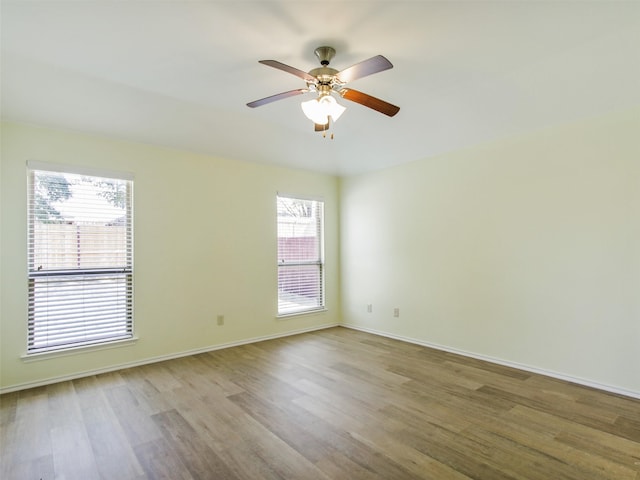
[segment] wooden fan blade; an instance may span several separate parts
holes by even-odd
[[[360,78],[376,73],[392,68],[394,68],[390,61],[381,55],[377,55],[377,56],[370,58],[345,69],[340,72],[336,75],[336,78],[343,83],[347,83]]]
[[[247,103],[247,106],[253,108],[267,104],[275,101],[309,92],[309,89],[297,89],[285,92],[284,92]]]
[[[327,124],[314,124],[314,131],[316,132],[320,132],[325,131],[329,129],[329,122],[325,123]]]
[[[339,92],[342,97],[348,100],[355,102],[391,117],[398,113],[401,108],[377,98],[353,89],[343,88]]]
[[[260,60],[259,63],[290,73],[303,79],[308,82],[317,83],[317,79],[313,76],[308,73],[293,67],[287,65],[275,60]]]

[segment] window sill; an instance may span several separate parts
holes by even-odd
[[[326,312],[329,310],[326,308],[318,308],[320,309],[307,310],[282,314],[277,314],[276,319],[280,320],[284,320],[293,317],[295,317],[303,315],[309,315]]]
[[[131,338],[122,340],[118,340],[96,344],[73,347],[58,350],[36,353],[26,353],[21,356],[22,361],[26,363],[50,359],[52,358],[72,356],[97,351],[105,350],[133,345],[138,341],[138,337],[133,337]]]

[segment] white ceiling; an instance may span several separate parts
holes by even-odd
[[[1,0],[2,78],[2,115],[4,119],[101,134],[114,137],[238,159],[348,175],[410,161],[533,130],[640,105],[640,2],[612,1],[408,1],[229,1]],[[320,45],[332,45],[338,52],[331,65],[339,70],[380,53],[392,62],[395,68],[354,81],[349,86],[402,107],[393,119],[344,99],[347,110],[335,125],[333,141],[314,132],[298,105],[309,96],[295,97],[250,110],[246,102],[306,85],[300,78],[257,63],[261,59],[273,59],[306,71],[319,66],[313,52]]]

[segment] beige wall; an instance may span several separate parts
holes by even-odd
[[[3,123],[1,161],[1,223],[0,388],[7,390],[16,387],[181,353],[338,323],[340,319],[338,237],[337,179],[332,176],[222,159],[180,151],[105,139],[99,137]],[[26,350],[27,282],[26,237],[26,164],[28,160],[128,172],[135,175],[134,197],[135,331],[140,340],[132,345],[26,362],[21,357]],[[325,198],[326,286],[327,312],[277,319],[276,224],[275,196],[277,191]],[[217,314],[225,315],[225,326],[216,326]]]
[[[343,321],[349,325],[547,372],[640,396],[640,110],[629,111],[420,161],[369,174],[341,179],[341,234],[343,301]],[[373,312],[367,313],[367,304],[372,304]],[[397,306],[401,316],[392,317]]]

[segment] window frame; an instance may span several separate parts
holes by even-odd
[[[134,179],[132,174],[128,173],[32,161],[27,161],[27,293],[28,297],[26,357],[41,357],[83,349],[108,347],[114,344],[129,343],[135,340],[133,310],[134,271],[133,252],[134,245],[133,232],[133,197]],[[44,269],[40,266],[36,267],[36,248],[39,244],[36,237],[36,176],[40,174],[53,174],[89,177],[93,181],[116,181],[125,185],[124,224],[123,233],[117,237],[124,242],[123,264],[106,267],[68,268],[56,268]],[[83,294],[84,289],[95,288],[99,283],[98,294],[102,294],[110,288],[103,286],[108,283],[118,289],[116,295],[109,289],[107,311],[122,316],[117,319],[99,323],[113,328],[120,333],[100,333],[95,319],[91,323],[91,317],[82,311],[83,315],[76,321],[68,319],[78,312],[71,307],[64,311],[63,329],[89,323],[89,327],[83,326],[84,340],[77,340],[82,335],[66,335],[62,341],[38,341],[36,330],[39,324],[44,324],[47,337],[53,329],[47,323],[51,321],[49,313],[40,313],[38,318],[37,308],[49,308],[50,303],[54,307],[63,302],[55,297],[49,302],[49,293],[38,293],[37,288],[48,288],[49,282],[59,289],[69,288],[72,296],[81,296],[95,301],[96,293]],[[82,224],[78,222],[75,226],[79,229]]]
[[[326,311],[325,266],[325,247],[324,243],[325,223],[325,204],[324,199],[318,197],[314,197],[278,192],[276,196],[276,222],[277,262],[278,294],[277,317],[280,318],[308,314]],[[280,210],[279,206],[280,198],[285,198],[291,200],[305,202],[313,202],[312,207],[317,211],[309,217],[315,218],[316,227],[314,238],[318,238],[318,257],[311,260],[291,260],[284,262],[280,257],[280,239],[285,237],[280,236],[281,218],[279,214]],[[308,267],[313,266],[318,267],[317,280],[317,287],[320,293],[315,297],[317,304],[305,307],[300,304],[296,307],[282,308],[281,284],[280,277],[281,271],[302,267]]]

